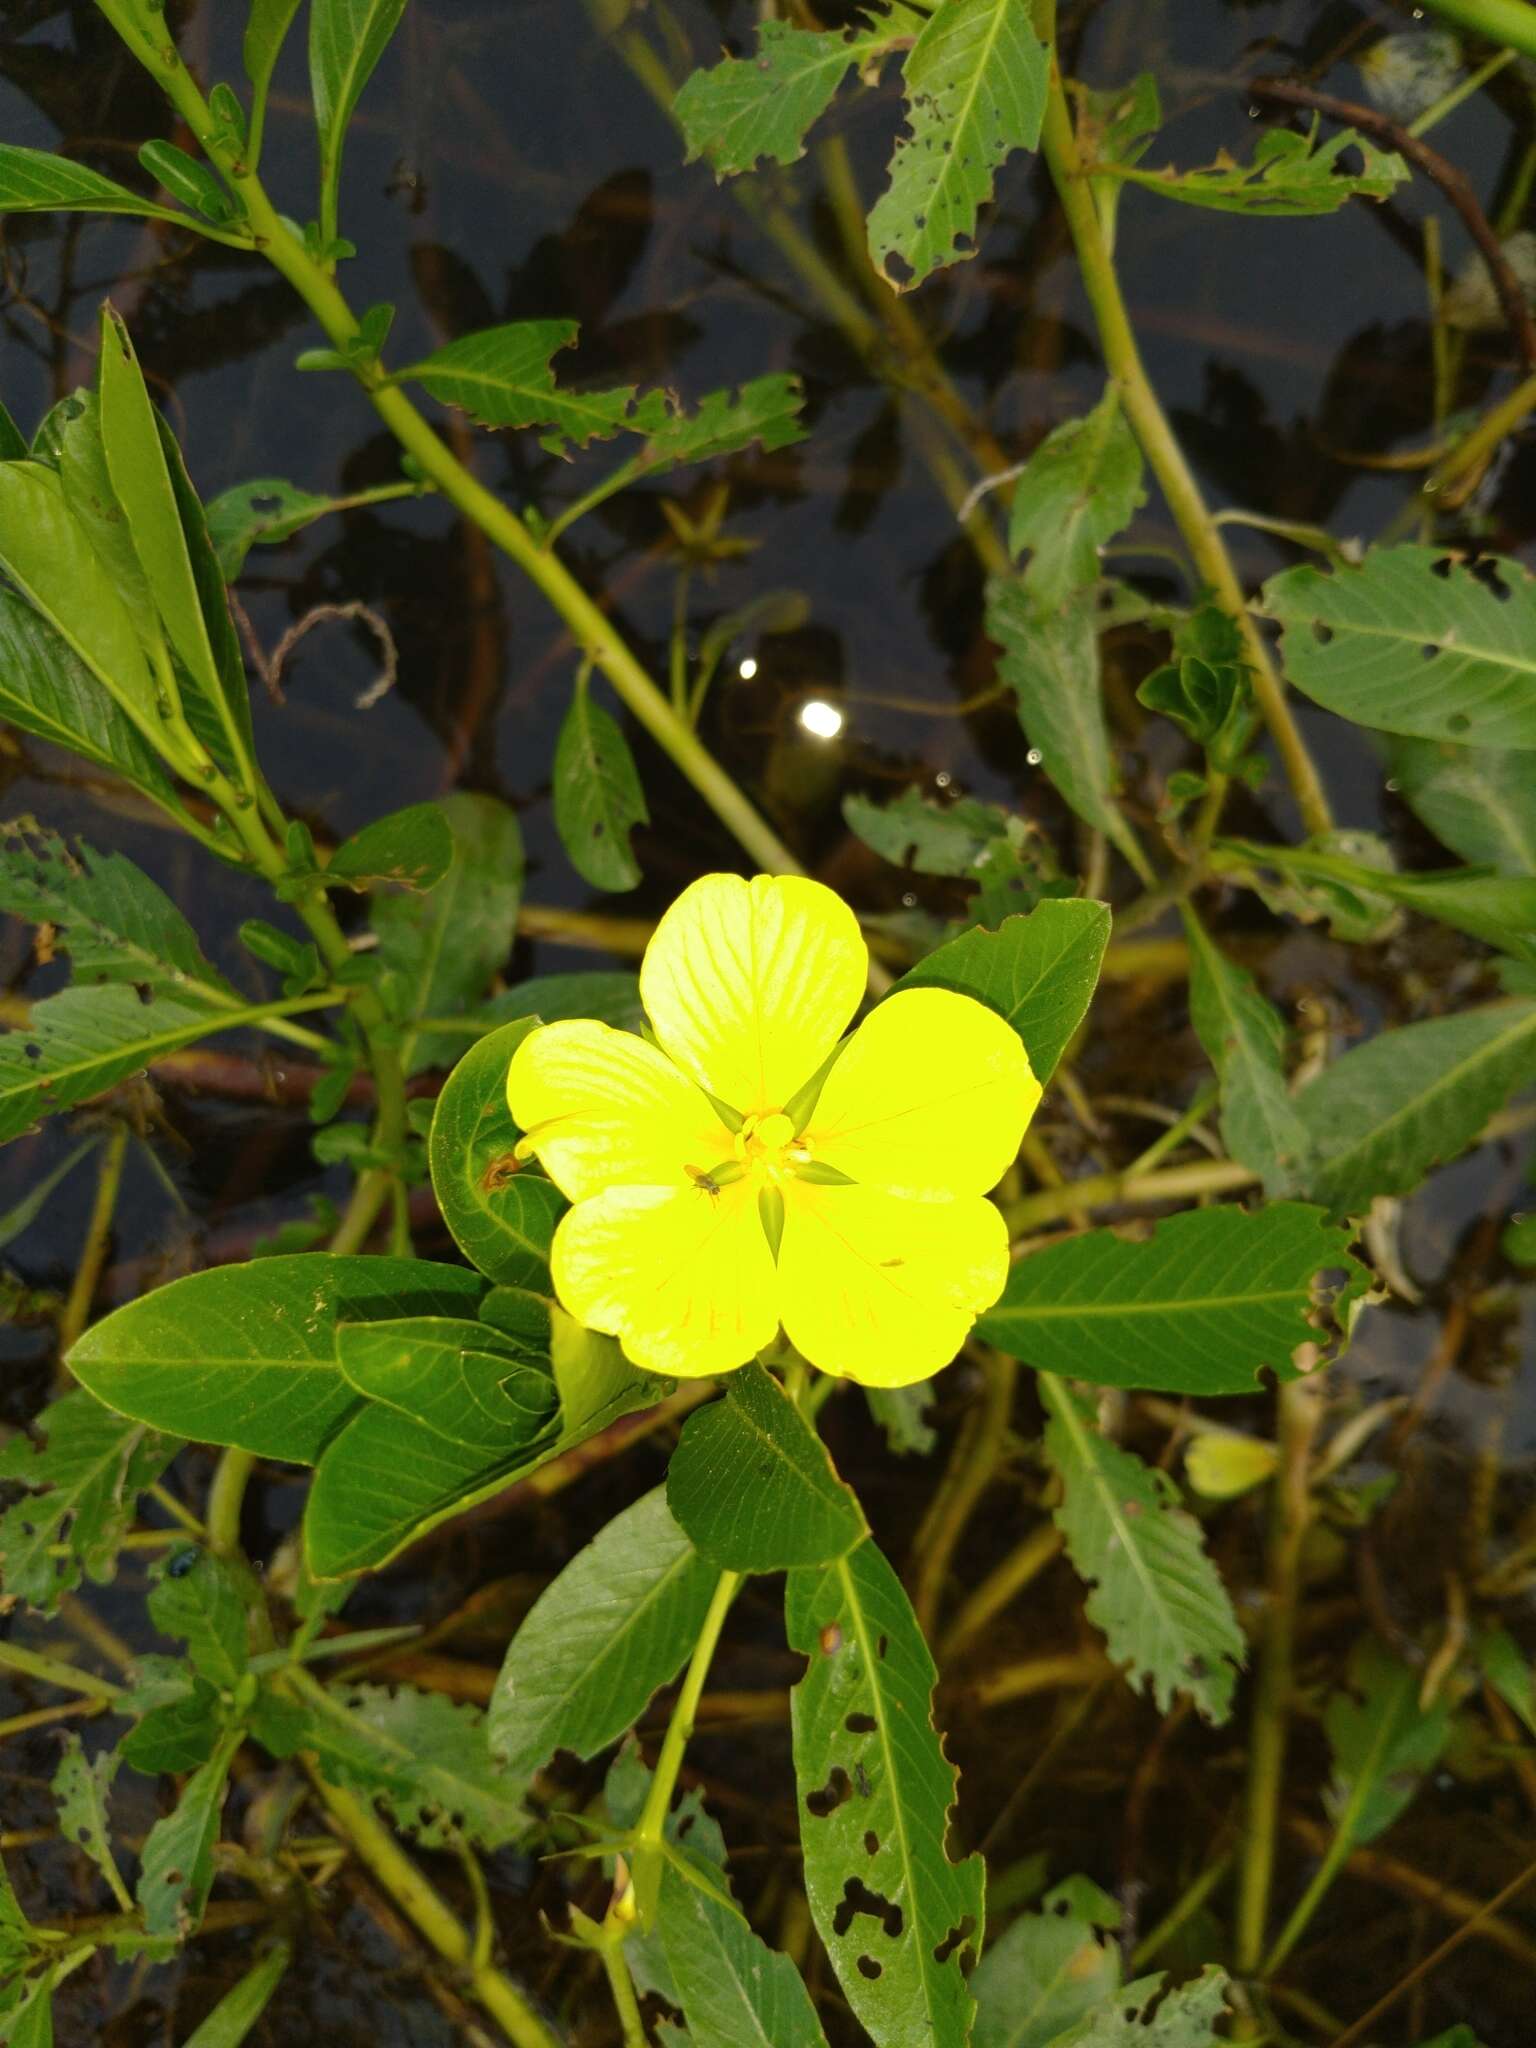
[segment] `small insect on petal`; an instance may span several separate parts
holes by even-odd
[[[826,1625],[819,1631],[819,1645],[822,1655],[829,1656],[836,1655],[842,1646],[843,1636],[840,1625],[834,1622]]]

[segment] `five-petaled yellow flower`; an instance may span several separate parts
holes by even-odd
[[[551,1271],[561,1304],[585,1326],[616,1335],[633,1363],[673,1377],[715,1375],[747,1363],[782,1331],[802,1356],[825,1372],[890,1387],[929,1377],[954,1357],[978,1313],[998,1299],[1009,1267],[1005,1223],[986,1195],[1012,1162],[1041,1092],[1018,1036],[1002,1017],[969,996],[930,986],[892,994],[841,1044],[867,982],[868,953],[853,914],[833,891],[805,879],[709,875],[689,887],[660,920],[640,968],[640,993],[656,1043],[595,1021],[560,1021],[533,1030],[514,1053],[507,1098],[523,1142],[573,1204],[554,1234]]]

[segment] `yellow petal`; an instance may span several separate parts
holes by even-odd
[[[858,1005],[867,977],[868,953],[852,912],[833,891],[807,879],[758,875],[750,881],[723,874],[703,877],[681,894],[659,922],[640,968],[641,998],[662,1049],[702,1087],[744,1116],[778,1110],[806,1083],[833,1049]]]
[[[551,1178],[566,1196],[578,1201],[615,1185],[685,1186],[688,1164],[704,1172],[730,1154],[731,1138],[703,1095],[659,1052],[641,1038],[592,1020],[566,1020],[538,1028],[520,1043],[508,1068],[507,1095],[510,1113]]]
[[[814,1157],[859,1182],[910,1197],[981,1195],[994,1186],[1012,1162],[1041,1093],[1018,1034],[995,1012],[970,997],[939,988],[919,988],[891,995],[864,1019],[827,1078],[803,1139]]]
[[[1007,1232],[999,1210],[979,1196],[917,1202],[873,1188],[801,1185],[785,1187],[786,1215],[778,1267],[779,1307],[786,1335],[805,1358],[825,1372],[850,1377],[868,1385],[899,1386],[930,1376],[953,1359],[978,1313],[998,1299],[1009,1265]]]
[[[617,1335],[627,1356],[642,1368],[682,1378],[726,1372],[747,1362],[774,1337],[778,1324],[774,1264],[758,1217],[756,1190],[743,1181],[712,1195],[698,1188],[616,1187],[574,1206],[557,1227],[550,1256],[555,1291],[566,1310],[587,1326]]]

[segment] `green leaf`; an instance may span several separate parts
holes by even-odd
[[[977,1321],[977,1336],[1045,1371],[1105,1385],[1151,1388],[1209,1396],[1252,1392],[1264,1368],[1284,1379],[1295,1378],[1294,1352],[1320,1335],[1311,1313],[1326,1304],[1316,1276],[1338,1268],[1353,1275],[1349,1230],[1329,1227],[1320,1209],[1287,1201],[1250,1212],[1228,1204],[1166,1218],[1141,1242],[1120,1238],[1113,1230],[1090,1230],[1015,1261],[1000,1301]]]
[[[158,612],[135,545],[135,535],[111,482],[102,438],[98,395],[84,386],[67,395],[54,410],[56,463],[70,510],[130,614],[141,643],[147,647],[162,639]]]
[[[361,891],[387,883],[418,891],[432,889],[448,874],[455,856],[455,838],[440,804],[428,802],[407,807],[371,822],[337,848],[322,875],[328,886],[337,882]]]
[[[1369,550],[1363,562],[1326,573],[1307,565],[1286,571],[1263,586],[1263,609],[1283,626],[1282,657],[1289,680],[1308,697],[1354,722],[1388,732],[1487,748],[1536,749],[1536,582],[1520,563],[1505,557],[1484,557],[1475,570],[1431,547],[1407,545]]]
[[[851,38],[836,32],[809,31],[772,19],[760,23],[757,53],[748,59],[728,58],[711,69],[692,73],[677,94],[673,109],[687,145],[687,162],[706,155],[718,178],[752,170],[761,157],[786,165],[803,156],[805,133],[825,111],[853,64],[866,64],[889,43],[901,25]]]
[[[315,1750],[326,1778],[379,1801],[394,1821],[426,1848],[447,1848],[469,1842],[491,1851],[523,1835],[531,1824],[517,1788],[498,1772],[488,1744],[486,1718],[478,1708],[454,1702],[441,1693],[350,1682],[329,1689],[305,1684],[299,1699],[305,1719],[294,1731],[298,1747]]]
[[[120,214],[187,222],[187,216],[143,197],[84,166],[48,152],[7,143],[0,146],[0,213],[75,211]]]
[[[668,1470],[667,1499],[672,1513],[698,1550],[716,1566],[739,1572],[764,1572],[824,1564],[842,1556],[868,1536],[868,1527],[856,1497],[836,1473],[824,1443],[771,1374],[754,1360],[728,1376],[725,1397],[693,1412],[685,1424]]]
[[[173,817],[182,813],[162,763],[127,716],[64,636],[29,604],[8,591],[0,590],[0,716],[21,730],[63,748],[140,788]]]
[[[1050,611],[1066,603],[1076,591],[1096,583],[1101,573],[1100,548],[1125,528],[1144,501],[1141,452],[1122,410],[1118,388],[1112,385],[1089,415],[1057,426],[1033,452],[1016,483],[1010,516],[1009,547],[1016,558],[1027,548],[1033,551],[1022,580],[1037,606]]]
[[[1113,1995],[1121,1981],[1117,1947],[1100,1939],[1099,1924],[1079,1907],[1072,1887],[1063,1886],[1045,1895],[1038,1913],[1025,1913],[989,1944],[969,1983],[977,2005],[973,2048],[1051,2048],[1057,2037]]]
[[[1479,1632],[1473,1646],[1475,1662],[1486,1683],[1518,1717],[1532,1736],[1536,1738],[1536,1669],[1509,1631],[1502,1627],[1490,1627]]]
[[[567,1564],[537,1600],[510,1642],[489,1710],[489,1744],[502,1769],[521,1783],[546,1764],[558,1749],[587,1760],[616,1740],[640,1719],[655,1692],[674,1678],[694,1648],[720,1573],[699,1555],[668,1510],[664,1489],[658,1487],[615,1517]]]
[[[554,815],[557,831],[573,867],[591,886],[614,893],[636,888],[644,877],[631,847],[631,831],[650,820],[645,797],[627,739],[617,721],[593,700],[584,679],[579,681],[557,738],[553,772]]]
[[[29,449],[27,441],[7,408],[0,402],[0,459],[5,461],[26,459]]]
[[[420,1315],[472,1314],[485,1288],[480,1276],[461,1268],[407,1259],[315,1253],[272,1257],[191,1274],[129,1303],[97,1323],[77,1342],[68,1361],[77,1378],[107,1404],[154,1426],[172,1422],[196,1440],[232,1445],[263,1456],[310,1464],[358,1400],[335,1364],[337,1323]]]
[[[1002,648],[998,675],[1016,694],[1020,720],[1047,776],[1076,814],[1122,849],[1128,834],[1112,796],[1117,780],[1111,759],[1100,689],[1099,645],[1093,592],[1081,590],[1054,612],[1041,612],[1026,585],[1016,577],[993,577],[988,584],[986,632]]]
[[[1536,1001],[1513,999],[1383,1032],[1346,1053],[1298,1092],[1296,1106],[1313,1137],[1314,1161],[1306,1191],[1334,1214],[1359,1215],[1377,1195],[1403,1195],[1414,1191],[1430,1168],[1456,1156],[1474,1142],[1488,1119],[1515,1089],[1536,1078]]]
[[[8,1596],[49,1611],[86,1576],[101,1585],[114,1577],[122,1539],[133,1522],[139,1493],[159,1477],[181,1446],[178,1438],[147,1432],[140,1424],[113,1413],[84,1391],[73,1391],[47,1407],[34,1425],[44,1438],[41,1448],[24,1435],[16,1435],[0,1451],[0,1479],[18,1482],[30,1491],[0,1514],[0,1579]],[[65,1554],[51,1555],[52,1545],[65,1544]]]
[[[306,1508],[304,1531],[307,1559],[316,1578],[337,1577],[380,1566],[425,1532],[509,1486],[551,1458],[583,1442],[623,1414],[656,1402],[670,1386],[628,1366],[614,1340],[582,1330],[547,1304],[554,1369],[561,1400],[558,1425],[529,1449],[495,1457],[437,1435],[399,1412],[379,1404],[366,1405],[344,1425],[322,1455]]]
[[[1228,2016],[1227,1977],[1214,1965],[1207,1965],[1195,1980],[1167,1990],[1167,1975],[1160,1972],[1125,1985],[1115,1996],[1055,2039],[1050,2048],[1222,2048],[1227,2036],[1216,2034],[1215,2027]]]
[[[380,959],[392,981],[393,1012],[410,1027],[416,1019],[452,1015],[479,1004],[512,950],[524,871],[522,838],[515,815],[500,799],[459,791],[440,804],[454,839],[455,861],[446,876],[422,897],[394,895],[378,899],[372,908]],[[408,1075],[428,1067],[452,1064],[461,1046],[450,1034],[405,1030],[401,1051]]]
[[[322,190],[335,190],[347,129],[362,93],[403,15],[406,0],[312,0],[309,23],[309,63],[312,95],[320,150]]]
[[[129,983],[138,991],[159,990],[185,1001],[204,1001],[211,1007],[244,1008],[243,1000],[205,958],[192,929],[169,898],[123,854],[100,854],[80,840],[71,848],[61,836],[28,817],[0,825],[0,910],[33,923],[53,926],[55,948],[71,955],[76,984]]]
[[[928,1419],[935,1398],[931,1382],[920,1382],[908,1386],[893,1388],[865,1387],[863,1391],[871,1416],[884,1433],[888,1447],[894,1455],[928,1455],[937,1443],[937,1433]]]
[[[242,60],[246,74],[258,97],[265,95],[284,40],[302,0],[250,0],[242,47]]]
[[[1272,128],[1260,137],[1249,164],[1239,164],[1224,155],[1212,164],[1181,173],[1170,167],[1149,169],[1120,162],[1094,163],[1092,173],[1135,183],[1162,196],[1209,209],[1277,217],[1312,216],[1333,212],[1356,196],[1383,200],[1411,175],[1401,156],[1380,149],[1353,129],[1344,128],[1322,143],[1315,136]],[[1358,152],[1364,163],[1358,172],[1340,168],[1340,158],[1349,150]]]
[[[789,1956],[770,1950],[739,1913],[702,1884],[691,1880],[680,1861],[670,1856],[662,1866],[657,1927],[676,1990],[693,2038],[714,2048],[825,2048],[825,2037],[803,1979]]]
[[[947,802],[922,796],[917,789],[908,786],[889,802],[879,803],[856,791],[842,799],[843,819],[867,846],[897,867],[928,875],[975,879],[990,850],[1015,821],[1001,807],[970,797]]]
[[[1446,847],[1468,862],[1490,865],[1506,876],[1536,876],[1536,775],[1517,753],[1400,737],[1389,741],[1387,755],[1392,783],[1412,810]]]
[[[197,216],[216,225],[225,226],[241,212],[226,187],[208,166],[173,144],[155,138],[140,144],[137,154],[142,168],[175,199]]]
[[[1043,1084],[1049,1080],[1088,1009],[1112,926],[1108,905],[1087,900],[1046,900],[1026,916],[1007,918],[995,933],[973,930],[935,949],[903,977],[898,987],[940,986],[974,997],[1006,1018],[1023,1040],[1035,1076]]]
[[[59,1810],[59,1827],[62,1837],[89,1857],[126,1911],[131,1902],[110,1846],[107,1796],[120,1761],[116,1750],[107,1749],[88,1760],[78,1736],[70,1732],[64,1738],[64,1755],[50,1785]]]
[[[186,2041],[183,2048],[240,2048],[252,2031],[287,1971],[292,1958],[291,1944],[280,1938],[219,2001]]]
[[[880,1551],[869,1541],[829,1566],[792,1571],[786,1585],[786,1625],[791,1646],[810,1660],[790,1699],[806,1891],[811,1913],[856,2018],[879,2043],[923,2043],[925,2048],[964,2048],[974,2007],[964,1968],[981,1944],[985,1872],[979,1855],[952,1864],[945,1844],[957,1780],[932,1722],[933,1664],[907,1597]],[[860,1960],[880,1965],[871,1976]]]
[[[994,174],[1011,151],[1036,147],[1047,97],[1050,52],[1033,33],[1030,9],[1014,0],[938,0],[904,61],[903,78],[910,132],[898,141],[890,166],[890,181],[868,218],[871,259],[898,291],[920,283],[932,272],[974,253],[979,210],[992,196]]]
[[[566,319],[515,322],[466,335],[395,374],[394,382],[416,381],[442,402],[460,408],[485,425],[501,428],[547,427],[552,431],[540,439],[552,452],[563,453],[567,441],[580,448],[625,430],[650,435],[665,427],[669,416],[665,395],[657,390],[640,397],[635,386],[579,394],[556,386],[552,357],[577,339],[577,324]]]
[[[35,460],[0,463],[0,566],[154,747],[166,739],[156,690],[129,611],[70,509],[58,473]]]
[[[525,1018],[547,1022],[568,1018],[593,1018],[625,1030],[638,1031],[645,1021],[636,974],[605,971],[579,971],[533,977],[489,998],[466,1022],[477,1033],[487,1032],[502,1024]]]
[[[805,430],[798,417],[805,393],[798,376],[774,372],[748,381],[737,389],[725,388],[704,395],[692,412],[673,410],[650,434],[644,447],[628,467],[638,476],[684,464],[714,460],[759,443],[767,453],[805,439]]]
[[[556,1187],[514,1154],[520,1134],[507,1106],[506,1076],[512,1053],[535,1024],[525,1017],[488,1033],[459,1060],[438,1098],[427,1147],[434,1191],[444,1219],[464,1255],[493,1281],[549,1292],[548,1255],[555,1227],[567,1204]]]
[[[277,545],[330,511],[336,501],[304,490],[281,478],[260,476],[211,498],[206,508],[208,531],[225,582],[234,582],[241,573],[250,548],[255,544]]]
[[[1374,1636],[1362,1636],[1350,1658],[1347,1686],[1330,1697],[1322,1721],[1332,1754],[1333,1776],[1325,1801],[1340,1844],[1351,1847],[1369,1843],[1386,1830],[1413,1800],[1425,1774],[1435,1765],[1450,1735],[1450,1708],[1443,1694],[1426,1713],[1418,1703],[1423,1674],[1392,1654]]]
[[[486,1323],[448,1317],[411,1317],[341,1325],[336,1334],[337,1358],[344,1377],[360,1396],[390,1406],[439,1436],[478,1451],[507,1455],[527,1449],[551,1420],[558,1401],[554,1381],[545,1366],[513,1355],[509,1341]]]
[[[1053,1515],[1077,1572],[1089,1583],[1086,1616],[1105,1636],[1110,1659],[1123,1666],[1132,1688],[1149,1687],[1160,1711],[1168,1712],[1175,1694],[1183,1691],[1207,1719],[1218,1724],[1229,1717],[1236,1677],[1245,1657],[1244,1639],[1223,1584],[1203,1547],[1200,1525],[1179,1505],[1177,1490],[1167,1476],[1099,1434],[1086,1407],[1055,1376],[1044,1376],[1039,1384],[1048,1413],[1045,1449],[1062,1482],[1063,1499]]]
[[[194,1545],[177,1550],[168,1558],[147,1600],[150,1619],[161,1633],[185,1641],[190,1662],[197,1674],[219,1690],[231,1691],[245,1674],[249,1659],[247,1610],[249,1597],[248,1585],[230,1562]]]
[[[59,1975],[57,1969],[48,1969],[18,1989],[19,2003],[0,2008],[0,2048],[56,2048],[52,2019],[51,1996]],[[9,1999],[12,1986],[8,1982],[0,1991],[0,1995]]]
[[[213,1850],[217,1840],[230,1763],[244,1736],[237,1727],[225,1733],[213,1755],[185,1783],[175,1810],[155,1823],[143,1845],[137,1894],[147,1933],[188,1937],[200,1922],[214,1876]]]
[[[1231,1156],[1260,1175],[1267,1194],[1274,1197],[1295,1193],[1304,1183],[1312,1138],[1286,1087],[1284,1068],[1285,1029],[1281,1019],[1248,972],[1226,959],[1187,904],[1181,912],[1190,949],[1190,1008],[1195,1031],[1217,1075],[1221,1093],[1220,1133]]]
[[[204,1679],[196,1679],[181,1694],[149,1707],[119,1745],[119,1755],[134,1769],[147,1774],[187,1772],[206,1762],[216,1750],[224,1724],[223,1706],[217,1690]],[[135,1666],[142,1674],[144,1658]],[[126,1700],[117,1702],[127,1712]],[[185,1666],[175,1666],[184,1674]]]

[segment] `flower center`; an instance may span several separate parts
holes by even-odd
[[[733,1141],[735,1154],[752,1178],[759,1183],[777,1183],[794,1176],[796,1169],[809,1158],[807,1148],[796,1139],[794,1125],[788,1116],[778,1111],[748,1117]]]

